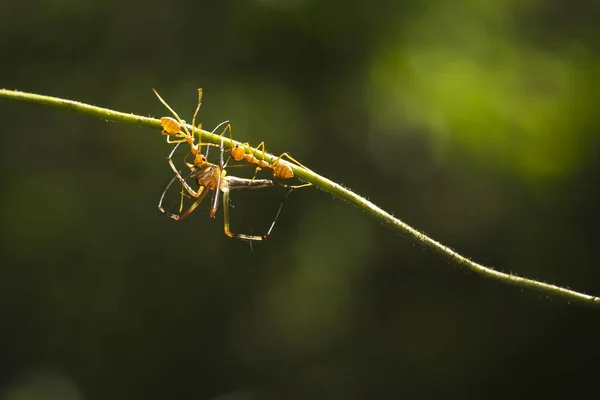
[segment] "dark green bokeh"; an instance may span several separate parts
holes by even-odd
[[[222,216],[210,221],[204,207],[182,224],[160,216],[155,204],[171,174],[164,158],[171,148],[157,131],[105,122],[41,106],[1,101],[1,135],[0,399],[307,398],[340,399],[393,398],[520,398],[592,388],[599,378],[598,312],[543,298],[457,270],[376,223],[359,211],[312,188],[291,194],[270,240],[250,247],[222,234]],[[600,295],[600,274],[595,260],[598,168],[599,8],[592,0],[577,3],[464,0],[453,2],[259,0],[206,2],[7,2],[0,4],[0,86],[77,100],[126,112],[158,117],[168,114],[150,91],[154,87],[188,121],[194,109],[197,86],[205,89],[200,118],[207,129],[229,118],[236,138],[255,144],[264,140],[272,153],[288,151],[309,167],[363,195],[410,224],[477,261],[522,275]],[[274,189],[265,194],[233,194],[237,227],[261,233],[285,191]]]

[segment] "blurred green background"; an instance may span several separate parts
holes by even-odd
[[[298,190],[288,197],[272,238],[251,248],[222,234],[222,213],[210,221],[205,205],[182,224],[163,217],[156,208],[160,194],[172,175],[165,159],[171,148],[158,131],[103,121],[47,107],[1,100],[1,133],[0,399],[220,399],[515,398],[570,394],[586,388],[596,390],[600,377],[599,312],[540,297],[454,268],[352,207],[313,188]],[[205,89],[200,118],[206,128],[231,119],[236,139],[256,144],[264,140],[272,154],[287,151],[312,169],[358,192],[403,220],[476,261],[506,271],[600,295],[596,234],[598,209],[600,52],[600,7],[597,1],[384,1],[248,0],[147,2],[142,1],[0,1],[0,87],[62,97],[123,111],[158,117],[168,114],[150,90],[154,87],[187,121],[192,116],[198,86]],[[232,194],[237,231],[264,232],[285,191],[275,188],[260,192]]]

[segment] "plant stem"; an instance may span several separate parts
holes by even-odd
[[[566,300],[600,307],[600,298],[557,286],[511,274],[501,272],[472,261],[415,229],[377,206],[371,202],[346,188],[306,168],[289,163],[297,177],[338,198],[353,204],[379,221],[446,259],[456,267],[465,268],[483,276],[498,280],[504,283],[531,290],[540,294],[562,298]],[[70,100],[4,89],[0,89],[0,98],[43,104],[84,114],[110,121],[133,124],[160,129],[160,120],[137,115],[119,112]],[[203,141],[220,144],[220,136],[206,131],[195,129],[199,132]],[[265,154],[264,159],[273,162],[277,157],[271,154]],[[263,152],[252,148],[255,156],[262,159]],[[193,128],[188,125],[189,130]]]

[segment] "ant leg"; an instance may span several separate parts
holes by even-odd
[[[227,125],[223,131],[219,136],[221,142],[221,146],[224,145],[223,141],[223,137],[228,130],[229,132],[229,150],[230,154],[227,160],[224,165],[226,167],[231,158],[234,158],[234,160],[239,161],[243,158],[243,155],[245,151],[243,148],[238,148],[234,143],[232,136],[232,127],[228,120],[219,125],[219,127],[227,121]],[[241,149],[242,153],[239,153]]]
[[[198,88],[198,101],[197,106],[193,115],[192,120],[192,126],[194,130],[195,128],[195,120],[201,106],[202,96],[202,88]],[[192,134],[194,133],[193,131]]]
[[[198,103],[192,118],[192,138],[194,138],[195,133],[197,128],[202,132],[202,123],[201,125],[200,123],[196,129],[195,121],[197,115],[201,106],[202,99],[202,95],[203,93],[202,88],[198,88]],[[202,144],[201,137],[201,133],[198,136],[198,149],[201,149]]]
[[[262,159],[266,161],[266,158],[265,145],[263,140],[255,149],[262,152]]]
[[[236,147],[233,140],[232,135],[232,127],[228,120],[223,123],[228,122],[227,123],[227,125],[223,131],[220,135],[220,139],[222,139],[226,132],[229,131],[229,145],[230,149],[229,150],[230,152]],[[222,147],[223,143],[221,140],[221,145]],[[223,124],[222,122],[219,126],[219,127]],[[217,129],[216,127],[215,130]]]
[[[254,175],[252,179],[253,180],[255,180],[258,174],[262,169],[261,167],[257,167],[256,166]]]
[[[187,141],[187,137],[185,133],[181,131],[181,124],[176,120],[170,117],[162,117],[160,120],[162,129],[161,134],[167,137],[167,143],[173,144],[174,143],[184,142]],[[177,138],[179,139],[172,139]]]
[[[265,148],[264,141],[263,141],[256,147],[256,151],[262,148],[262,160],[265,161]],[[244,145],[246,149],[245,150],[247,153],[252,154],[251,145],[250,147],[249,143],[245,143]],[[253,176],[252,180],[255,180],[257,175],[261,170],[262,169],[259,165],[258,167],[256,167],[254,176]]]
[[[283,157],[285,157],[292,162],[301,167],[305,169],[310,171],[310,169],[305,166],[301,163],[288,154],[290,153],[284,152],[273,162],[273,165],[275,165],[280,161],[281,161]]]
[[[181,136],[173,135],[170,134],[166,135],[163,132],[163,135],[167,136],[167,143],[172,144],[177,144],[186,142],[188,140],[184,137],[185,138],[181,138]],[[179,137],[182,139],[173,140],[172,137]]]
[[[296,185],[290,185],[286,184],[280,180],[280,178],[275,175],[274,174],[274,178],[280,186],[291,189],[291,190],[300,188],[305,187],[312,186],[312,183],[307,183]]]

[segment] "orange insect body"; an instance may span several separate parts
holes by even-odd
[[[162,117],[161,120],[162,134],[166,136],[180,136],[181,132],[181,126],[178,121],[170,117]]]
[[[282,179],[289,179],[295,177],[292,169],[288,163],[282,159],[283,155],[289,157],[288,153],[284,153],[276,159],[274,163],[270,163],[264,160],[256,158],[251,152],[251,146],[247,143],[240,145],[235,145],[231,151],[231,155],[234,160],[239,161],[243,160],[251,164],[257,164],[257,173],[261,168],[271,169],[275,177]],[[262,148],[263,158],[265,154],[264,141],[257,146],[257,150]],[[306,185],[300,185],[296,187],[308,186]],[[282,186],[288,186],[287,184]]]
[[[170,117],[162,117],[161,119],[162,135],[181,138],[179,140],[170,142],[170,143],[179,142],[186,142],[190,147],[190,152],[194,158],[193,165],[199,168],[203,168],[207,166],[208,162],[205,156],[200,153],[201,149],[199,145],[195,144],[194,137],[184,132],[180,123],[176,120]]]
[[[232,157],[237,161],[241,161],[242,159],[251,164],[257,164],[261,168],[272,168],[271,164],[264,160],[258,159],[251,153],[246,153],[244,149],[240,146],[236,146],[231,152]]]

